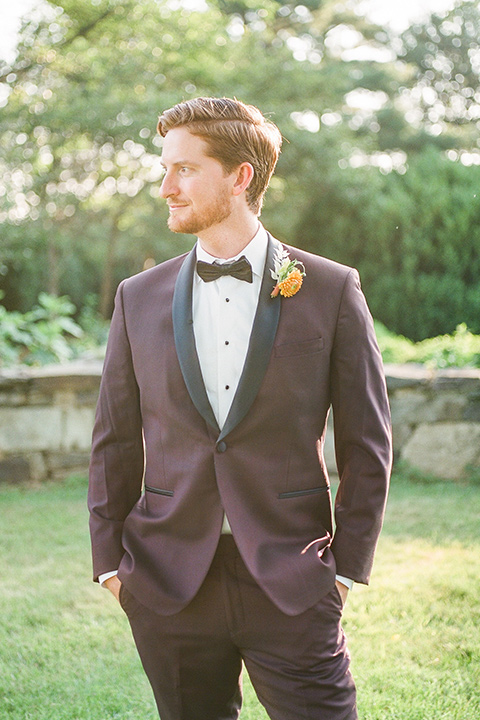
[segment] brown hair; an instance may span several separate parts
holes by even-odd
[[[168,131],[176,127],[186,126],[191,133],[205,140],[209,148],[209,155],[221,163],[226,173],[230,173],[243,162],[249,162],[254,168],[254,175],[247,189],[247,201],[250,208],[256,215],[260,214],[264,195],[277,162],[282,142],[280,131],[275,124],[265,118],[257,108],[233,99],[200,97],[180,103],[165,111],[160,117],[157,128],[159,134],[165,137]]]

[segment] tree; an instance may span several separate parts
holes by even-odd
[[[1,140],[6,158],[4,177],[6,205],[2,213],[6,304],[19,303],[19,278],[28,263],[36,262],[37,289],[73,294],[75,302],[82,304],[81,290],[71,270],[86,276],[86,290],[100,294],[102,313],[109,313],[113,289],[118,278],[141,269],[146,255],[161,260],[192,243],[190,238],[174,244],[164,227],[165,213],[155,197],[159,180],[158,141],[153,132],[159,110],[187,97],[200,94],[235,95],[272,113],[288,140],[267,204],[266,217],[277,231],[292,232],[295,224],[291,203],[283,203],[286,194],[293,199],[300,213],[320,164],[325,171],[329,138],[317,137],[303,127],[309,118],[315,123],[324,111],[342,105],[344,94],[358,83],[343,61],[328,51],[328,35],[346,16],[335,16],[331,2],[284,5],[274,0],[262,4],[222,2],[203,11],[173,10],[168,3],[105,0],[92,4],[65,0],[43,4],[43,13],[24,23],[17,61],[1,72],[11,91],[3,115]],[[23,303],[29,305],[34,299],[25,291]],[[102,268],[99,286],[95,265]]]
[[[477,1],[459,3],[452,11],[442,14],[433,14],[426,23],[413,26],[403,33],[399,55],[403,62],[409,66],[411,73],[411,82],[400,90],[401,97],[408,98],[411,105],[410,113],[416,124],[422,126],[432,137],[447,136],[450,147],[470,148],[479,146],[477,142],[480,117],[480,12]]]
[[[470,123],[449,123],[459,133],[432,133],[431,116],[417,113],[416,99],[428,78],[428,30],[413,29],[416,46],[407,34],[400,40],[331,0],[311,0],[301,3],[272,0],[211,0],[206,8],[194,10],[162,0],[101,0],[79,2],[60,0],[42,3],[40,10],[24,23],[17,58],[11,67],[0,67],[8,94],[0,126],[2,184],[0,271],[6,307],[29,310],[41,290],[70,295],[78,307],[94,292],[103,315],[109,315],[115,286],[122,277],[141,270],[147,260],[159,261],[191,247],[192,237],[173,237],[166,228],[166,210],[158,200],[160,139],[155,134],[156,119],[163,108],[195,95],[229,95],[256,104],[278,124],[285,138],[283,151],[267,197],[263,217],[266,225],[280,238],[364,268],[365,281],[396,261],[396,248],[389,243],[391,226],[379,210],[375,190],[391,186],[381,174],[393,171],[391,182],[401,196],[408,194],[409,163],[428,145],[436,144],[439,154],[446,148],[458,158],[468,145],[471,156],[476,98],[472,94],[477,61],[470,54],[472,74],[465,73]],[[362,237],[369,215],[376,218],[375,234],[386,253],[374,255]],[[469,34],[476,21],[472,3],[462,3],[456,12],[466,18],[462,32]],[[440,37],[443,22],[434,19]],[[450,48],[456,36],[446,35]]]
[[[365,168],[357,174],[355,183],[338,182],[323,186],[322,205],[311,205],[309,214],[304,218],[303,232],[306,242],[321,248],[322,254],[358,267],[373,314],[389,328],[414,340],[451,332],[461,323],[466,323],[472,332],[480,333],[480,166],[466,167],[459,162],[453,162],[431,147],[410,159],[410,167],[404,176],[393,172],[383,176],[371,168]],[[319,230],[312,236],[312,227]]]

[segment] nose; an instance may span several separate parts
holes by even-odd
[[[163,178],[160,188],[160,196],[165,199],[171,196],[174,196],[178,194],[178,189],[175,182],[174,183],[173,175],[170,171],[166,171]]]

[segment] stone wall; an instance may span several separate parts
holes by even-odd
[[[27,481],[60,480],[74,473],[85,473],[88,465],[91,437],[102,364],[97,362],[83,364],[11,371],[3,370],[0,374],[0,481],[13,483]]]
[[[423,473],[447,479],[460,479],[480,470],[480,369],[450,369],[434,373],[424,368],[410,365],[396,366],[390,365],[386,367],[388,388],[391,406],[395,456]]]
[[[96,362],[38,369],[6,370],[0,371],[0,481],[12,483],[62,479],[74,473],[85,473],[87,469],[92,429],[102,363]],[[461,479],[475,469],[480,472],[480,370],[449,370],[432,373],[424,368],[410,365],[398,366],[387,365],[386,372],[392,415],[395,456],[423,473],[449,479]],[[330,472],[335,473],[333,434],[329,427],[326,445],[326,459]]]

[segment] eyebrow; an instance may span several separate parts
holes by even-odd
[[[199,165],[189,160],[180,160],[171,164],[174,167],[182,166],[199,167]],[[166,166],[161,157],[160,159],[160,163],[164,169]]]

